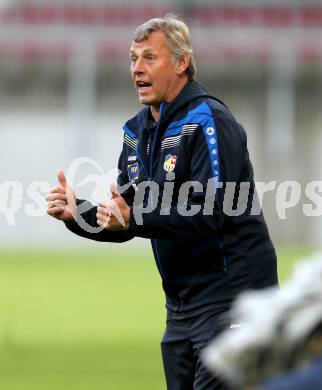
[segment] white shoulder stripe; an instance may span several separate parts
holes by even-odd
[[[181,137],[179,139],[169,140],[164,141],[163,140],[162,145],[165,145],[175,143],[180,143]]]
[[[180,143],[182,136],[188,136],[193,134],[195,130],[199,127],[199,124],[186,124],[188,125],[183,125],[182,128],[181,134],[174,136],[165,138],[162,142],[161,149],[166,149],[178,146]]]
[[[138,144],[138,140],[134,139],[130,137],[126,134],[125,133],[124,139],[124,143],[133,149],[137,149]]]
[[[169,140],[180,140],[181,136],[181,133],[180,135],[166,138],[162,141],[162,143],[167,142]]]
[[[198,124],[187,124],[182,126],[184,127],[183,128],[189,127],[193,127],[196,128],[200,125]]]
[[[195,130],[196,129],[190,130],[192,129],[183,129],[181,134],[184,135],[192,134]]]
[[[198,126],[192,125],[186,125],[182,127],[182,130],[194,130],[198,128]]]
[[[138,144],[130,140],[125,139],[124,142],[127,144],[136,148]]]

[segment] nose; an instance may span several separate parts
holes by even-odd
[[[132,71],[133,75],[135,75],[140,74],[144,72],[143,62],[142,59],[138,58],[134,64],[132,64]]]

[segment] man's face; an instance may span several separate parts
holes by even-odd
[[[182,64],[175,62],[167,46],[165,34],[161,31],[156,31],[151,33],[147,39],[141,42],[137,42],[133,41],[130,49],[131,63],[131,76],[138,94],[140,103],[155,107],[159,106],[161,102],[168,101],[172,101],[180,91],[182,87],[182,76],[184,69],[182,72]]]

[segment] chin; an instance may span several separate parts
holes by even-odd
[[[149,100],[145,97],[143,97],[139,96],[139,102],[142,104],[149,104],[148,101]]]
[[[149,99],[148,97],[142,97],[144,96],[140,97],[139,95],[139,102],[142,104],[147,105],[151,105],[153,103],[153,99]]]

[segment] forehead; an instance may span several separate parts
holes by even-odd
[[[140,52],[146,50],[157,51],[157,52],[166,50],[168,51],[167,43],[166,38],[164,32],[160,31],[155,31],[151,33],[150,34],[147,39],[140,42],[133,41],[131,45],[130,50],[132,52]]]

